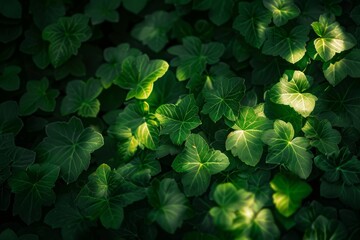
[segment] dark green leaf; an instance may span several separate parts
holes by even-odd
[[[20,79],[18,75],[21,71],[22,70],[19,66],[13,65],[12,65],[4,68],[0,77],[0,88],[7,91],[14,91],[19,89],[20,85]]]
[[[22,11],[22,7],[21,3],[17,0],[12,1],[0,0],[0,5],[2,6],[0,9],[0,13],[4,16],[8,18],[14,18],[16,19],[21,18]]]
[[[2,102],[0,105],[0,134],[7,133],[14,133],[15,135],[19,133],[19,132],[23,126],[23,122],[22,121],[18,116],[18,106],[16,102],[14,101],[5,101],[7,102]]]
[[[119,15],[116,9],[120,6],[121,0],[91,0],[85,7],[85,14],[90,17],[93,25],[101,23],[105,21],[114,22],[118,22],[119,20]]]
[[[65,15],[66,9],[64,4],[62,0],[31,0],[30,3],[30,10],[33,16],[34,23],[35,23],[38,28],[42,30],[43,29],[47,26],[55,22],[61,17]]]

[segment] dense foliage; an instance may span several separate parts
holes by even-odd
[[[239,239],[358,239],[360,232],[360,6],[350,0],[77,0],[0,0],[0,240],[147,239],[222,240]]]

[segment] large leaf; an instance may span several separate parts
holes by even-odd
[[[191,132],[191,130],[195,128],[201,124],[200,118],[198,116],[198,108],[196,105],[195,100],[193,95],[188,95],[181,99],[175,104],[165,104],[160,106],[156,111],[155,115],[159,122],[162,127],[160,133],[161,134],[169,134],[171,139],[173,143],[180,145],[184,141],[185,141]]]
[[[277,210],[284,216],[288,217],[294,214],[301,205],[302,200],[308,196],[311,193],[312,189],[310,185],[303,181],[293,177],[287,176],[283,174],[278,174],[271,180],[270,184],[271,188],[276,192],[273,195],[273,200]]]
[[[285,24],[290,20],[296,18],[300,13],[300,9],[294,4],[293,0],[263,0],[264,5],[268,10],[272,12],[273,21],[276,26],[280,26]]]
[[[92,24],[99,24],[105,21],[114,22],[118,22],[119,18],[119,14],[116,10],[120,5],[121,4],[121,0],[91,0],[85,7],[85,14],[91,18]]]
[[[309,145],[310,145],[309,140],[303,137],[298,137],[294,138],[294,130],[291,123],[287,123],[281,120],[275,120],[274,125],[274,129],[266,130],[261,139],[269,146],[268,150],[269,150],[266,160],[267,163],[276,164],[281,164],[297,175],[301,178],[306,179],[310,175],[312,168],[312,160],[313,154],[308,151]]]
[[[234,1],[232,0],[195,0],[193,4],[193,9],[200,10],[209,10],[209,19],[214,23],[217,25],[221,25],[227,22],[231,17],[234,5]]]
[[[328,120],[319,120],[315,118],[309,118],[301,130],[305,133],[305,137],[310,140],[310,144],[318,149],[321,153],[325,154],[329,154],[333,152],[338,152],[339,150],[338,145],[341,140],[341,136],[339,132],[333,128]]]
[[[73,55],[77,54],[82,42],[87,40],[92,36],[91,30],[88,25],[89,18],[81,14],[76,14],[70,17],[63,17],[58,19],[56,23],[47,26],[43,31],[42,35],[43,39],[50,42],[49,51],[50,60],[53,66],[56,68],[60,66],[68,60]]]
[[[63,98],[61,106],[61,114],[66,115],[77,112],[78,115],[84,117],[96,117],[100,109],[100,103],[97,98],[100,94],[102,90],[101,84],[99,80],[91,78],[86,82],[79,80],[70,81],[67,85],[66,90],[66,96]]]
[[[182,182],[184,186],[184,191],[187,196],[197,196],[203,194],[207,189],[210,183],[211,175],[218,173],[224,170],[228,167],[229,163],[228,157],[224,154],[217,150],[210,149],[208,145],[204,139],[200,135],[192,134],[188,136],[185,144],[185,148],[175,159],[172,164],[173,169],[177,172],[184,173],[182,177]]]
[[[238,156],[240,160],[247,164],[247,165],[254,166],[259,162],[262,155],[263,149],[263,143],[261,137],[264,131],[270,129],[272,125],[272,122],[264,117],[256,114],[253,108],[249,107],[243,107],[240,111],[239,117],[234,124],[230,127],[235,130],[229,134],[226,140],[226,149],[231,151],[234,156]]]
[[[263,6],[258,0],[253,2],[239,2],[238,7],[239,15],[235,19],[233,23],[233,28],[239,31],[242,36],[244,36],[246,41],[251,45],[257,48],[260,48],[264,41],[266,37],[266,32],[267,28],[271,21],[272,16],[270,12],[266,9]]]
[[[230,120],[235,121],[239,111],[240,107],[240,102],[244,95],[245,91],[244,79],[235,77],[233,78],[224,78],[216,79],[210,87],[204,88],[203,93],[206,102],[203,107],[202,113],[209,114],[210,118],[215,122],[219,120],[224,116]]]
[[[223,44],[216,42],[210,42],[206,44],[202,44],[201,40],[198,38],[193,36],[189,36],[182,39],[183,45],[172,46],[168,50],[169,53],[178,56],[171,61],[171,65],[177,67],[176,72],[176,76],[179,81],[187,80],[195,75],[195,73],[201,74],[205,70],[206,64],[214,64],[218,62],[220,57],[224,54],[225,48]]]
[[[44,78],[39,81],[28,81],[26,87],[27,91],[21,98],[19,103],[20,111],[21,115],[29,115],[33,113],[38,109],[46,112],[50,112],[54,111],[56,103],[55,99],[57,98],[59,94],[60,94],[58,90],[54,89],[49,89],[49,82],[47,78]]]
[[[170,233],[174,233],[177,228],[181,227],[183,221],[186,217],[189,210],[188,201],[184,194],[179,190],[177,183],[173,179],[165,178],[161,182],[155,181],[152,186],[147,193],[148,201],[152,208],[148,215],[151,221],[155,221],[166,231]]]
[[[148,55],[143,55],[135,57],[130,56],[125,59],[122,63],[121,72],[120,76],[116,79],[114,83],[125,89],[130,89],[126,97],[126,101],[132,98],[143,99],[147,99],[152,91],[154,82],[165,74],[169,66],[167,62],[163,60],[149,60]]]
[[[55,200],[55,194],[52,189],[55,185],[55,181],[57,180],[59,174],[60,168],[54,165],[50,164],[35,164],[30,166],[27,170],[22,171],[10,178],[9,183],[12,192],[15,193],[15,201],[13,207],[13,215],[19,215],[22,220],[28,225],[33,222],[40,220],[42,214],[41,209],[43,205],[48,205],[52,204]]]
[[[306,50],[306,43],[308,40],[308,34],[310,29],[304,25],[300,25],[295,27],[289,32],[281,28],[275,27],[268,29],[267,34],[267,38],[262,49],[262,53],[274,56],[280,56],[287,61],[293,64],[297,62],[303,58],[305,54]]]
[[[68,183],[74,182],[83,171],[87,169],[90,163],[90,154],[94,151],[103,146],[104,142],[102,135],[94,130],[95,129],[89,127],[84,129],[83,125],[80,119],[73,117],[67,122],[56,122],[48,124],[45,131],[47,135],[39,145],[38,148],[40,155],[44,162],[55,164],[60,167],[60,174],[64,181]]]
[[[268,93],[271,101],[275,103],[280,104],[287,105],[293,108],[296,112],[300,114],[304,117],[308,117],[314,109],[317,98],[316,96],[310,93],[306,92],[310,87],[312,78],[309,76],[307,76],[302,72],[295,70],[287,70],[283,75],[279,83],[275,84]]]
[[[313,22],[311,25],[314,31],[319,37],[314,40],[315,49],[320,56],[324,61],[328,61],[332,59],[336,53],[339,53],[344,51],[350,49],[356,45],[356,39],[350,34],[344,31],[344,30],[337,21],[336,23],[334,16],[325,15],[321,15],[318,22]]]

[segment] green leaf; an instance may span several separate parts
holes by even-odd
[[[296,112],[300,114],[304,117],[308,117],[314,109],[317,97],[310,93],[304,92],[310,88],[312,79],[311,77],[306,75],[302,72],[295,70],[287,70],[283,75],[279,83],[275,84],[267,94],[271,95],[270,96],[270,100],[274,102],[274,103],[288,105],[293,108]]]
[[[90,163],[90,154],[94,151],[103,146],[104,142],[102,135],[94,130],[95,129],[89,127],[84,129],[83,125],[80,119],[73,117],[67,122],[56,122],[48,124],[45,130],[47,135],[39,145],[37,150],[44,162],[55,164],[60,167],[60,174],[64,181],[68,183],[76,181],[81,172],[87,169]]]
[[[119,15],[117,11],[116,10],[120,5],[121,4],[121,0],[91,0],[85,7],[84,13],[89,17],[90,17],[93,25],[99,24],[105,21],[114,22],[118,22],[119,20]]]
[[[53,203],[55,199],[55,194],[52,189],[55,185],[55,181],[57,180],[59,173],[60,169],[56,166],[51,164],[34,164],[29,167],[26,171],[22,171],[18,173],[9,179],[9,184],[12,192],[15,193],[15,200],[13,208],[13,215],[19,215],[22,220],[28,225],[33,222],[40,220],[42,212],[41,209],[43,205],[49,205]]]
[[[22,70],[19,66],[13,65],[11,65],[4,68],[0,77],[0,88],[7,91],[14,91],[19,89],[20,85],[20,79],[18,75],[21,71]]]
[[[56,68],[60,66],[70,59],[71,56],[77,54],[82,42],[87,41],[92,36],[91,30],[88,25],[89,18],[81,14],[76,14],[70,17],[63,17],[58,19],[57,22],[47,26],[43,31],[42,35],[43,39],[50,42],[49,51],[49,55],[52,65]]]
[[[100,109],[100,103],[97,98],[102,91],[102,87],[100,81],[96,79],[91,78],[86,82],[79,80],[70,81],[67,85],[66,90],[66,96],[63,98],[61,106],[61,114],[66,115],[77,112],[78,115],[84,117],[96,117]]]
[[[169,134],[171,139],[174,144],[180,145],[184,141],[185,141],[191,132],[191,130],[199,126],[201,123],[200,119],[198,115],[198,108],[195,102],[194,96],[192,94],[186,96],[178,101],[176,104],[166,104],[162,105],[156,110],[155,115],[159,121],[161,126],[160,134]]]
[[[274,56],[280,56],[287,61],[293,64],[301,60],[304,56],[306,52],[306,43],[308,40],[309,28],[305,25],[300,25],[293,28],[289,33],[285,30],[279,27],[275,27],[268,29],[267,34],[267,38],[262,49],[262,53]]]
[[[226,169],[229,165],[229,161],[226,155],[217,150],[210,149],[208,145],[204,139],[200,135],[194,134],[188,135],[185,145],[185,149],[179,154],[176,157],[172,164],[173,169],[177,172],[184,173],[182,177],[182,182],[184,186],[184,191],[187,196],[198,196],[204,193],[207,189],[210,183],[211,175],[218,173]]]
[[[0,0],[0,5],[2,6],[0,9],[0,13],[4,16],[8,18],[19,19],[21,18],[22,12],[22,7],[21,3],[17,0],[16,0],[9,2],[5,0]]]
[[[55,22],[61,17],[65,16],[66,9],[64,4],[62,0],[31,0],[30,2],[30,6],[29,6],[31,13],[32,13],[34,22],[38,28],[42,30],[47,26]]]
[[[255,239],[278,239],[280,236],[280,232],[276,224],[271,211],[270,209],[263,209],[258,212],[253,220],[252,231],[252,237]]]
[[[209,19],[215,24],[219,26],[222,25],[228,21],[231,17],[234,6],[234,1],[232,0],[195,0],[193,4],[193,9],[198,10],[209,10]]]
[[[4,230],[0,233],[0,240],[37,240],[40,238],[36,235],[32,234],[24,234],[19,237],[17,235],[12,229],[8,228]]]
[[[18,116],[18,106],[16,102],[14,101],[8,101],[0,103],[0,134],[7,133],[14,133],[15,135],[19,133],[19,132],[23,126],[23,122],[22,121]]]
[[[109,165],[103,164],[98,167],[96,171],[90,175],[87,185],[84,186],[77,197],[76,201],[79,208],[83,211],[84,215],[94,220],[99,218],[102,224],[105,228],[109,228],[118,229],[123,221],[123,207],[128,205],[145,197],[145,193],[144,189],[138,187],[132,183],[127,181],[119,174],[115,171],[110,169]]]
[[[350,13],[350,16],[353,21],[358,25],[360,25],[360,5],[359,5],[355,7],[354,7]]]
[[[111,47],[105,49],[103,54],[104,58],[107,63],[100,65],[96,72],[96,76],[101,79],[102,85],[103,83],[104,88],[109,88],[115,80],[120,76],[121,72],[121,65],[124,59],[128,57],[128,56],[132,56],[136,57],[142,54],[138,49],[130,48],[130,46],[127,42],[119,45],[116,47]]]
[[[300,13],[300,9],[294,4],[293,0],[263,0],[264,5],[268,10],[272,12],[273,21],[276,26],[281,26],[285,24],[290,20],[296,18]]]
[[[152,91],[154,82],[164,75],[168,69],[169,66],[167,62],[163,60],[149,60],[148,55],[142,55],[136,57],[130,56],[125,59],[122,63],[121,72],[120,76],[116,79],[114,83],[125,89],[130,89],[126,97],[126,101],[127,100],[134,98],[143,100],[148,98]]]
[[[273,195],[273,200],[277,210],[279,211],[279,213],[286,217],[289,217],[294,214],[301,205],[303,199],[307,197],[311,193],[312,189],[310,185],[305,182],[300,180],[296,178],[281,174],[276,174],[274,178],[271,180],[270,185],[275,192]]]
[[[263,152],[263,143],[261,137],[264,131],[271,128],[272,122],[264,117],[260,116],[256,114],[253,108],[249,107],[243,107],[240,111],[238,118],[234,124],[230,127],[235,130],[228,135],[226,141],[226,150],[230,150],[234,156],[238,156],[240,160],[246,164],[251,166],[255,166],[259,162]]]
[[[314,160],[315,165],[324,172],[323,177],[326,181],[331,183],[341,181],[348,185],[351,185],[360,183],[360,161],[352,154],[350,152],[347,148],[342,148],[341,151],[336,152],[328,156],[320,155],[316,156]]]
[[[134,27],[131,32],[131,35],[136,39],[142,42],[143,45],[147,45],[149,48],[155,52],[158,52],[162,50],[168,42],[168,38],[167,34],[171,29],[176,19],[176,15],[174,13],[170,13],[163,11],[156,11],[150,15],[146,15],[143,21],[136,25]]]
[[[341,141],[341,137],[340,133],[336,130],[332,128],[331,124],[327,119],[321,121],[316,118],[309,118],[302,129],[305,134],[305,137],[310,140],[310,145],[315,147],[322,153],[327,155],[333,152],[338,152],[339,150],[338,145]]]
[[[230,120],[235,121],[236,117],[238,114],[240,107],[240,100],[244,97],[245,91],[244,79],[236,77],[232,78],[224,78],[216,79],[213,83],[211,87],[205,88],[203,90],[203,95],[206,102],[203,107],[202,113],[209,114],[210,118],[215,122],[219,120],[224,116]]]
[[[223,44],[216,42],[210,42],[203,45],[199,38],[193,36],[189,36],[182,39],[183,45],[178,45],[168,48],[168,52],[173,55],[177,56],[171,61],[171,65],[177,67],[176,72],[176,76],[179,81],[183,81],[193,77],[195,73],[201,74],[205,69],[207,64],[211,65],[217,63],[224,52],[225,48]]]
[[[233,23],[233,28],[240,32],[240,33],[251,46],[258,48],[260,48],[264,41],[265,41],[267,28],[271,21],[272,16],[270,12],[266,9],[263,6],[258,0],[254,2],[239,2],[238,7],[239,15],[235,19]]]
[[[183,220],[185,220],[190,209],[188,205],[188,200],[185,196],[179,189],[177,183],[172,179],[166,178],[161,180],[161,182],[155,181],[152,186],[147,193],[148,201],[152,208],[148,215],[151,221],[155,221],[167,232],[173,234],[176,230],[178,228],[182,226]]]
[[[330,220],[325,217],[321,215],[316,218],[316,219],[312,224],[310,229],[309,227],[305,233],[303,240],[310,240],[331,239],[336,239],[343,240],[347,239],[347,231],[343,223],[335,219]]]
[[[324,75],[325,77],[331,85],[335,86],[338,84],[348,76],[352,77],[353,78],[359,78],[360,76],[360,49],[354,49],[343,58],[333,63],[329,62],[328,63],[324,63],[323,68]]]
[[[356,39],[350,34],[344,31],[344,30],[337,21],[336,23],[334,16],[325,15],[325,14],[320,16],[318,22],[313,22],[311,25],[314,31],[319,37],[314,40],[315,49],[320,56],[324,61],[329,61],[334,57],[336,53],[340,53],[346,50],[350,49],[356,45]]]
[[[250,65],[252,66],[253,70],[252,72],[251,83],[255,85],[265,85],[272,84],[278,81],[282,75],[287,66],[286,62],[283,61],[279,58],[270,57],[266,55],[254,55],[250,61]]]
[[[299,176],[301,178],[306,179],[310,175],[312,168],[312,160],[313,154],[308,151],[309,145],[309,140],[303,137],[298,137],[294,138],[294,130],[291,123],[287,123],[281,120],[275,120],[274,125],[274,129],[266,130],[262,137],[263,142],[269,146],[268,151],[269,151],[266,160],[267,163],[276,164],[281,164],[288,168],[292,172]]]
[[[146,5],[148,1],[149,0],[139,0],[135,1],[131,0],[122,0],[123,5],[125,9],[135,14],[137,14],[141,11],[143,10]]]
[[[55,89],[49,89],[49,80],[45,77],[38,81],[28,81],[26,87],[27,92],[20,98],[19,106],[20,114],[24,116],[29,115],[35,112],[39,109],[46,112],[50,112],[54,111],[56,103],[55,99],[60,95],[59,91]]]
[[[330,183],[323,179],[322,179],[320,187],[320,194],[322,197],[329,198],[339,198],[341,202],[348,206],[349,206],[354,209],[359,210],[359,206],[358,203],[360,200],[360,186],[359,184],[353,185],[349,185],[339,182],[341,183]]]

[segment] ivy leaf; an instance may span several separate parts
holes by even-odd
[[[297,175],[301,178],[306,179],[310,175],[312,168],[312,160],[313,154],[308,151],[309,144],[309,140],[303,137],[298,137],[294,138],[294,130],[291,123],[287,123],[281,120],[275,120],[274,125],[274,129],[266,130],[262,137],[263,142],[269,146],[269,152],[266,159],[266,163],[277,164],[282,164],[286,166],[289,170]]]
[[[52,190],[58,177],[60,168],[51,164],[34,164],[29,167],[26,171],[19,172],[13,176],[9,180],[9,184],[12,192],[15,193],[15,200],[13,210],[13,215],[19,215],[22,220],[28,225],[33,222],[40,220],[41,216],[41,207],[44,205],[49,205],[53,203],[55,199],[55,194]]]
[[[27,91],[20,99],[19,105],[20,109],[20,114],[24,116],[29,115],[35,112],[39,109],[46,112],[50,112],[54,111],[56,103],[55,99],[59,96],[59,91],[55,89],[49,89],[49,82],[46,77],[38,81],[28,81],[26,87]]]
[[[267,28],[271,21],[272,16],[270,12],[266,9],[263,6],[258,0],[254,2],[239,2],[238,7],[239,15],[235,19],[233,23],[233,28],[239,31],[240,33],[251,46],[258,48],[260,48],[264,41],[265,41]]]
[[[218,173],[224,170],[228,167],[229,163],[228,157],[224,154],[217,150],[210,149],[208,145],[204,139],[200,135],[192,134],[188,136],[185,144],[185,148],[175,159],[172,164],[173,169],[177,172],[184,173],[182,177],[182,182],[184,186],[184,191],[187,196],[198,196],[204,193],[207,189],[210,183],[211,175]]]
[[[320,38],[315,39],[314,42],[315,48],[317,52],[324,61],[328,61],[332,59],[336,53],[339,53],[344,51],[350,49],[356,45],[356,39],[350,34],[344,31],[338,22],[336,22],[334,17],[325,14],[320,16],[318,22],[313,22],[311,25],[314,31]]]
[[[314,160],[316,166],[324,172],[323,177],[326,181],[331,183],[336,182],[341,180],[343,182],[348,185],[352,185],[355,184],[360,183],[360,177],[359,179],[360,169],[360,161],[352,154],[350,152],[347,148],[342,148],[341,150],[332,154],[328,156],[320,155],[316,156]]]
[[[76,14],[70,17],[63,17],[58,19],[57,22],[47,26],[43,31],[42,35],[43,39],[50,42],[49,51],[49,55],[52,65],[56,68],[60,66],[68,60],[73,55],[77,54],[82,42],[87,41],[92,36],[91,30],[88,25],[89,18],[81,14]]]
[[[206,102],[203,107],[202,113],[209,114],[210,118],[215,122],[219,120],[224,116],[230,120],[235,121],[237,115],[240,108],[240,103],[242,98],[244,97],[245,91],[244,79],[235,77],[233,78],[224,78],[218,79],[214,81],[212,86],[208,88],[204,88],[203,93]]]
[[[188,205],[188,200],[185,196],[179,189],[177,184],[174,179],[165,178],[160,181],[154,181],[152,187],[148,190],[147,194],[149,203],[152,207],[148,215],[151,221],[156,221],[166,232],[170,233],[174,233],[177,228],[181,227],[183,221],[186,217],[190,209]]]
[[[45,131],[47,135],[38,146],[38,151],[43,161],[45,162],[54,164],[60,167],[60,174],[66,183],[71,183],[77,180],[82,171],[88,168],[90,161],[90,154],[94,151],[103,146],[104,142],[102,135],[89,127],[84,129],[83,125],[80,119],[73,117],[67,122],[55,122],[47,125]]]
[[[61,115],[67,115],[76,112],[79,116],[86,117],[96,117],[100,109],[100,103],[97,98],[102,91],[102,87],[100,81],[96,79],[91,78],[86,82],[79,80],[70,81],[67,85],[66,90],[66,96],[63,98],[61,106]]]
[[[311,77],[304,74],[303,72],[295,70],[287,70],[283,75],[279,83],[275,84],[268,93],[270,96],[270,100],[274,102],[274,103],[288,105],[293,108],[296,112],[300,114],[304,117],[308,117],[314,109],[317,97],[310,93],[304,92],[310,88],[312,79]]]
[[[122,63],[121,73],[114,83],[125,89],[130,89],[126,97],[126,101],[127,100],[134,98],[143,100],[148,98],[152,91],[154,82],[164,75],[168,69],[169,66],[167,62],[163,60],[149,60],[148,56],[145,54],[140,56],[134,57],[130,56],[125,59]]]
[[[209,19],[215,24],[219,26],[222,25],[228,21],[231,17],[234,5],[234,1],[232,0],[195,0],[193,4],[193,9],[198,10],[209,10]]]
[[[124,43],[114,47],[106,48],[103,53],[105,61],[108,62],[103,64],[97,69],[96,74],[97,77],[100,78],[104,88],[109,88],[115,80],[120,76],[121,72],[121,65],[124,59],[129,56],[133,56],[135,57],[141,55],[141,53],[138,49],[130,48],[130,44]]]
[[[287,61],[293,64],[301,60],[304,56],[306,52],[306,43],[308,40],[309,28],[305,25],[301,25],[294,27],[288,34],[284,29],[277,27],[270,28],[267,32],[267,38],[262,49],[262,53],[274,56],[280,56]]]
[[[14,91],[19,89],[20,85],[20,79],[18,75],[21,71],[22,70],[19,66],[13,65],[11,65],[4,68],[0,77],[0,88],[6,91]]]
[[[268,10],[272,12],[273,21],[275,25],[279,27],[280,26],[284,25],[290,20],[295,18],[300,14],[300,10],[299,9],[293,2],[293,0],[263,0],[264,5]]]
[[[142,44],[146,45],[155,52],[158,52],[162,50],[168,42],[167,34],[171,29],[176,19],[176,14],[170,13],[163,11],[156,11],[150,15],[146,15],[143,22],[139,23],[140,24],[135,25],[131,32],[131,35],[138,40],[142,42]]]
[[[243,107],[240,111],[239,116],[235,123],[230,126],[231,128],[235,130],[228,135],[226,141],[226,150],[231,150],[232,154],[239,157],[241,161],[250,166],[255,166],[259,162],[263,152],[263,143],[261,137],[264,131],[271,128],[272,122],[264,117],[260,116],[256,114],[253,108],[249,107]]]
[[[338,152],[339,150],[338,145],[341,141],[341,137],[340,133],[336,130],[332,128],[331,123],[327,120],[319,120],[315,118],[309,118],[302,129],[305,134],[305,137],[310,140],[310,144],[318,149],[322,153],[327,155],[333,152]]]
[[[281,174],[276,174],[274,178],[271,180],[270,185],[275,192],[273,195],[273,200],[277,210],[279,211],[279,213],[286,217],[289,217],[294,214],[301,205],[302,200],[308,196],[312,190],[311,186],[304,181],[298,179],[293,177],[288,176]]]
[[[8,2],[5,0],[0,0],[0,5],[3,6],[0,10],[0,13],[4,16],[8,18],[19,19],[21,18],[22,11],[22,7],[21,3],[17,0],[11,1],[12,2]]]
[[[180,145],[184,141],[185,141],[191,132],[191,130],[199,126],[201,123],[200,119],[198,115],[198,108],[196,105],[194,95],[190,94],[181,99],[175,104],[166,104],[162,105],[156,110],[155,115],[159,121],[161,126],[160,134],[169,134],[171,139],[174,144]]]
[[[316,220],[312,223],[311,227],[306,230],[303,239],[306,240],[335,239],[343,240],[347,239],[347,231],[343,223],[335,219],[330,220],[325,217],[321,215],[316,218]]]
[[[22,122],[21,118],[18,117],[18,106],[16,102],[14,101],[8,101],[0,103],[0,134],[7,133],[14,133],[15,135],[19,133],[19,132],[23,126],[23,122]]]
[[[85,7],[84,13],[89,17],[90,17],[93,25],[99,24],[105,21],[114,22],[118,22],[119,20],[119,15],[117,11],[116,10],[120,5],[121,4],[121,0],[91,0]]]
[[[198,38],[193,36],[189,36],[182,39],[183,45],[172,46],[168,50],[169,53],[177,56],[171,61],[171,65],[177,67],[176,72],[176,76],[179,81],[183,81],[193,77],[195,73],[201,74],[205,69],[207,64],[214,64],[218,62],[220,57],[224,54],[225,48],[223,44],[216,42],[210,42],[206,44],[202,44],[201,40]]]
[[[103,164],[98,167],[96,171],[90,175],[87,185],[84,186],[77,197],[76,201],[78,206],[85,213],[83,214],[93,220],[100,218],[102,225],[106,228],[118,229],[123,221],[123,207],[128,205],[145,197],[145,193],[144,189],[138,187],[132,183],[126,180],[119,174],[115,170],[111,170],[109,166],[105,164]]]
[[[335,86],[338,84],[348,76],[349,76],[353,78],[359,78],[360,76],[360,49],[354,49],[343,58],[333,63],[330,62],[324,63],[323,68],[324,75],[325,77],[331,85]]]

